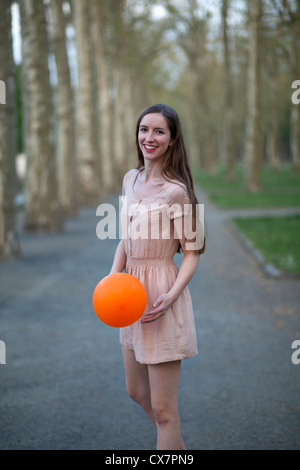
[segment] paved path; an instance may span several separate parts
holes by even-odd
[[[94,209],[83,209],[78,218],[67,222],[65,234],[48,236],[22,235],[23,259],[0,264],[0,339],[6,343],[6,365],[0,365],[0,449],[155,449],[155,434],[141,411],[126,395],[118,331],[102,324],[93,312],[91,300],[93,290],[99,279],[108,273],[117,241],[113,240],[99,241],[95,234],[97,220]],[[190,285],[194,306],[198,338],[199,356],[183,362],[180,401],[183,435],[189,449],[296,449],[300,447],[300,365],[294,365],[291,360],[293,340],[300,339],[300,281],[295,279],[269,279],[224,224],[224,213],[206,203],[205,212],[208,228],[207,250]]]

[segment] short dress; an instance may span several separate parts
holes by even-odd
[[[166,181],[155,195],[144,198],[136,192],[134,185],[139,169],[133,169],[126,173],[123,182],[123,206],[121,212],[122,239],[127,257],[125,271],[137,277],[145,287],[147,295],[147,304],[145,312],[153,310],[153,304],[159,295],[167,293],[173,285],[177,276],[178,269],[174,262],[173,258],[179,247],[179,237],[174,236],[174,217],[182,217],[183,206],[190,203],[185,185],[177,181]],[[129,326],[120,329],[120,342],[125,348],[133,350],[137,361],[144,364],[153,364],[184,359],[197,355],[197,341],[192,302],[189,290],[187,285],[178,298],[171,306],[166,313],[154,322],[142,324],[140,320]]]

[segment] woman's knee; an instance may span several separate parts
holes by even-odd
[[[165,425],[171,423],[175,421],[179,418],[177,406],[174,406],[167,401],[163,400],[152,400],[151,404],[152,408],[153,414],[158,425]]]
[[[126,391],[130,398],[141,406],[144,407],[148,404],[150,400],[149,393],[145,388],[145,387],[135,384],[131,383],[130,381],[126,380]]]

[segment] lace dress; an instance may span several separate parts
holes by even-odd
[[[179,182],[165,182],[156,194],[143,198],[134,187],[134,183],[139,170],[135,169],[129,171],[124,178],[123,184],[124,202],[121,214],[123,241],[127,255],[126,272],[136,276],[143,284],[147,293],[147,302],[146,311],[153,310],[153,304],[160,294],[167,293],[174,284],[178,271],[173,258],[179,246],[179,241],[174,234],[173,218],[182,216],[183,205],[190,203],[185,186]],[[189,290],[187,286],[165,314],[154,322],[142,324],[140,320],[129,326],[120,329],[120,342],[126,348],[133,350],[137,361],[146,364],[152,364],[189,358],[197,354],[197,342],[192,303]]]

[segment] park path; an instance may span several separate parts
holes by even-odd
[[[95,209],[82,209],[78,218],[67,220],[65,233],[60,235],[21,235],[23,259],[0,263],[0,339],[6,343],[6,365],[0,365],[0,449],[155,449],[155,435],[141,410],[126,396],[118,331],[101,323],[93,312],[91,300],[95,284],[109,272],[117,240],[97,240]],[[291,362],[291,343],[300,337],[300,282],[296,279],[276,279],[267,277],[250,254],[243,247],[225,223],[229,215],[208,203],[204,193],[199,191],[199,202],[204,202],[208,233],[207,249],[190,284],[194,307],[198,339],[199,356],[183,362],[180,395],[180,408],[183,435],[188,449],[298,449],[300,442],[300,366]],[[117,205],[116,197],[111,200]]]

